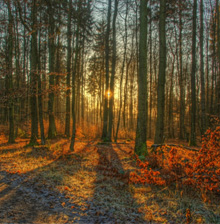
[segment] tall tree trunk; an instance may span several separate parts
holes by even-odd
[[[48,107],[49,119],[49,123],[48,138],[50,139],[55,138],[56,134],[56,129],[54,111],[54,97],[55,71],[55,26],[54,11],[52,1],[50,0],[48,4],[49,24],[49,69],[49,96]]]
[[[72,121],[73,119],[72,126],[72,132],[70,148],[71,151],[74,151],[75,138],[76,128],[76,122],[75,105],[75,100],[76,102],[75,93],[75,81],[77,69],[78,56],[79,48],[79,21],[77,25],[76,35],[76,39],[75,56],[73,68],[72,79]]]
[[[67,53],[67,76],[66,83],[67,87],[66,96],[66,112],[65,129],[65,134],[69,139],[70,135],[70,81],[71,63],[71,51],[72,53],[71,46],[71,20],[72,4],[72,0],[69,0],[68,15],[67,35],[67,46],[68,44]]]
[[[197,4],[197,0],[194,0],[193,11],[193,21],[192,40],[192,62],[191,81],[191,126],[190,143],[189,141],[190,146],[195,146],[196,144],[196,82],[195,84],[196,78],[195,79],[196,71],[196,18]]]
[[[149,129],[148,133],[150,139],[152,135],[151,131],[152,133],[152,79],[153,73],[152,56],[152,15],[151,10],[153,9],[150,9],[150,27],[149,31],[150,33],[149,38],[150,38],[149,42],[150,48],[150,62],[149,60],[150,66],[149,64],[150,70],[150,88],[149,93],[150,91],[150,97],[149,102],[150,100],[149,111],[149,123],[148,121],[149,127],[148,125]],[[150,1],[150,6],[151,4],[151,0]]]
[[[34,0],[32,6],[31,18],[32,22],[31,31],[32,31],[31,38],[31,58],[30,63],[31,71],[30,76],[31,90],[31,97],[30,102],[31,100],[31,135],[30,144],[35,144],[37,143],[38,131],[38,126],[37,101],[37,70],[38,58],[37,31],[37,0]]]
[[[171,74],[170,79],[171,81],[169,95],[169,107],[168,112],[169,110],[168,115],[168,137],[170,138],[174,138],[174,133],[173,129],[174,131],[173,122],[173,77],[174,71],[175,59],[175,55],[173,55],[173,60]]]
[[[119,99],[120,101],[119,105],[118,118],[115,137],[115,142],[117,142],[118,134],[120,123],[121,117],[122,101],[122,87],[123,83],[124,71],[125,64],[127,53],[127,24],[128,8],[128,2],[126,5],[125,25],[125,29],[124,44],[124,50],[122,66],[121,70],[120,85],[120,90],[119,97],[120,95]]]
[[[15,142],[14,123],[14,100],[11,95],[12,95],[13,91],[13,19],[11,5],[11,1],[9,0],[7,1],[8,11],[8,21],[9,19],[8,28],[8,42],[7,63],[7,68],[8,72],[7,77],[7,84],[8,82],[7,88],[10,95],[9,100],[9,138],[8,143],[13,143]]]
[[[209,77],[210,79],[209,74],[210,74],[209,71],[209,36],[207,36],[206,41],[206,113],[209,114],[209,110],[210,106],[209,101],[209,93],[210,89],[208,88],[210,88],[209,83]],[[209,127],[209,121],[210,120],[206,119],[206,126]]]
[[[20,50],[19,37],[19,33],[18,16],[18,12],[16,9],[16,19],[15,26],[14,30],[16,31],[15,44],[15,49],[16,67],[16,86],[17,90],[19,90],[21,86],[21,74],[20,57]],[[18,131],[18,124],[21,112],[21,97],[16,97],[15,115],[15,138],[17,137]]]
[[[116,62],[117,53],[116,50],[116,21],[118,10],[118,0],[115,0],[115,6],[113,18],[113,22],[112,26],[113,32],[113,47],[112,64],[111,78],[110,83],[110,89],[111,95],[109,103],[109,119],[108,134],[107,136],[109,141],[112,141],[112,131],[114,116],[113,110],[114,104],[114,82],[115,78]]]
[[[203,0],[200,0],[200,70],[201,88],[201,132],[202,136],[205,132],[206,130],[206,110],[205,93],[205,82],[204,75],[204,57],[203,50],[204,46],[203,42],[204,38],[203,37],[204,33],[204,29],[203,13],[204,13],[203,6]]]
[[[43,107],[42,98],[43,100],[42,91],[42,87],[41,76],[42,72],[41,63],[41,28],[39,31],[39,41],[38,46],[39,44],[38,51],[38,102],[39,118],[40,127],[41,139],[41,144],[44,145],[45,145],[45,135],[44,130],[43,113]]]
[[[217,75],[218,73],[217,80],[217,84],[216,88],[217,92],[217,113],[220,119],[220,20],[219,5],[220,7],[219,2],[219,0],[216,0],[216,6],[217,22],[216,20],[217,26],[217,52],[218,64]]]
[[[159,38],[160,46],[159,71],[158,82],[157,103],[157,113],[156,132],[154,142],[155,144],[159,144],[163,143],[164,137],[164,116],[165,96],[165,87],[166,59],[166,32],[165,28],[166,22],[165,24],[166,16],[166,0],[160,0],[160,8],[159,29]]]
[[[182,57],[183,54],[182,49],[182,12],[181,1],[179,0],[179,71],[180,79],[179,77],[180,89],[180,130],[179,139],[183,140],[184,139],[185,131],[185,127],[184,123],[185,119],[185,85],[183,75]]]
[[[138,82],[138,105],[137,126],[136,134],[135,147],[135,152],[138,156],[139,155],[147,153],[147,147],[146,143],[147,129],[146,124],[147,126],[147,120],[146,116],[147,112],[147,62],[147,10],[147,0],[141,0],[140,3],[140,27],[139,48],[139,61]]]
[[[84,62],[85,46],[85,37],[83,34],[82,47],[82,51],[81,55],[82,53],[81,60],[81,66],[80,70],[81,76],[81,113],[80,118],[81,116],[81,122],[83,128],[84,126],[84,106],[85,108],[84,101],[84,84],[85,86],[84,77]],[[98,110],[97,108],[97,112],[98,114]]]
[[[102,140],[106,141],[107,139],[108,121],[108,96],[107,92],[109,91],[109,35],[110,31],[111,13],[111,5],[112,1],[110,0],[108,0],[108,8],[107,21],[107,25],[105,41],[105,57],[106,75],[105,90],[104,107],[103,123]]]

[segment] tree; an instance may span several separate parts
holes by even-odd
[[[54,5],[53,5],[51,0],[48,2],[47,8],[49,17],[49,62],[49,96],[48,107],[49,119],[49,123],[48,138],[51,139],[55,137],[56,135],[56,129],[54,111],[54,97],[55,71],[55,26],[54,9]]]
[[[11,1],[9,0],[7,1],[8,13],[8,34],[7,45],[8,47],[6,55],[7,65],[7,81],[8,85],[7,86],[9,93],[11,96],[9,96],[9,138],[8,143],[13,143],[15,142],[14,123],[14,100],[12,96],[13,91],[13,18],[11,6]]]
[[[159,71],[158,82],[157,103],[157,111],[156,132],[154,142],[155,144],[159,144],[163,143],[164,137],[164,116],[165,96],[165,87],[166,67],[166,31],[165,27],[166,23],[166,0],[160,0],[160,5],[159,26],[159,40],[160,44],[159,53]]]
[[[72,38],[71,31],[71,26],[72,4],[72,0],[69,0],[68,15],[67,33],[67,76],[66,83],[67,87],[66,96],[66,112],[65,129],[65,134],[68,138],[70,135],[70,81],[71,63],[71,36]]]
[[[184,95],[185,90],[185,86],[183,74],[183,62],[182,57],[183,59],[182,41],[183,23],[182,14],[183,8],[186,6],[180,2],[182,1],[180,0],[179,1],[179,38],[179,73],[180,95],[180,130],[179,139],[183,140],[185,132],[184,134],[185,127],[184,123],[185,117],[185,93]]]
[[[35,144],[37,143],[38,133],[38,129],[37,110],[37,68],[38,64],[37,60],[38,60],[37,40],[37,1],[35,0],[33,0],[33,2],[31,10],[31,19],[32,23],[31,28],[31,59],[30,63],[31,69],[31,75],[30,73],[31,81],[30,80],[31,88],[31,135],[30,144]]]
[[[192,40],[192,61],[191,80],[191,127],[190,140],[189,144],[192,146],[195,146],[196,144],[196,85],[195,81],[196,71],[196,18],[197,4],[197,0],[194,0],[193,9],[193,21]]]
[[[113,32],[113,41],[112,39],[113,44],[113,48],[112,63],[111,75],[110,84],[110,91],[111,95],[109,103],[109,120],[108,133],[107,137],[110,142],[112,139],[112,129],[114,116],[113,115],[114,97],[114,87],[115,81],[116,59],[117,55],[116,48],[116,21],[118,10],[118,0],[115,0],[115,6],[113,18],[113,22],[112,26]]]
[[[45,136],[44,129],[43,112],[43,101],[42,92],[43,94],[42,88],[42,84],[41,77],[42,73],[41,52],[41,29],[39,29],[39,41],[38,46],[39,44],[38,51],[38,101],[39,117],[40,128],[41,136],[41,144],[44,145],[45,145]]]
[[[137,126],[136,132],[135,149],[135,154],[140,155],[144,153],[147,153],[146,138],[147,134],[147,120],[146,116],[147,112],[147,62],[147,14],[148,16],[147,9],[147,0],[141,0],[140,3],[140,27],[139,48],[139,61],[138,82],[138,105]]]
[[[124,40],[124,48],[123,59],[121,71],[120,84],[120,97],[118,116],[117,126],[116,127],[115,142],[117,142],[118,134],[120,123],[121,117],[122,101],[122,89],[123,83],[124,71],[125,65],[127,54],[127,39],[128,41],[127,32],[127,20],[129,8],[128,2],[126,2],[126,12],[124,26],[125,24],[125,32],[123,40]]]
[[[205,93],[205,87],[204,70],[204,55],[203,50],[204,46],[203,42],[204,38],[203,39],[204,31],[204,25],[203,16],[204,12],[203,7],[203,0],[200,0],[200,70],[201,88],[201,132],[202,136],[205,132],[206,130],[206,110]]]
[[[220,112],[220,21],[219,4],[219,0],[216,0],[216,6],[217,22],[216,20],[217,28],[217,50],[218,66],[218,77],[216,91],[217,89],[217,113],[219,116]]]
[[[108,6],[107,23],[107,27],[105,37],[105,67],[106,71],[105,88],[104,108],[103,119],[103,127],[102,136],[102,140],[107,141],[108,141],[107,134],[108,136],[108,116],[109,118],[108,111],[108,100],[109,82],[109,39],[110,31],[111,13],[111,7],[112,1],[110,0],[108,2]]]

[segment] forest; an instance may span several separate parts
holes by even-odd
[[[220,33],[220,0],[30,0],[0,0],[0,223],[207,223],[220,223]]]

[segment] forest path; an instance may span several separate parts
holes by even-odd
[[[0,151],[0,223],[144,223],[142,214],[137,211],[139,207],[129,186],[128,181],[128,173],[132,169],[130,156],[133,145],[128,146],[116,144],[111,144],[101,145],[96,142],[76,142],[76,149],[74,153],[65,153],[65,149],[69,148],[69,142],[65,140],[52,142],[48,149],[44,147],[25,147],[22,143],[13,145],[1,144]]]

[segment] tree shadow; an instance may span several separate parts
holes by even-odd
[[[120,144],[116,143],[117,148],[122,152],[129,155],[132,153],[134,152],[123,150],[125,149],[122,149]],[[127,145],[125,146],[129,148],[132,150],[134,149],[132,148],[131,148]]]
[[[31,223],[35,222],[46,223],[65,223],[70,221],[73,222],[79,215],[82,211],[78,205],[74,204],[65,195],[55,188],[61,186],[64,184],[65,175],[59,174],[53,170],[57,171],[63,167],[68,161],[74,160],[79,170],[83,159],[75,153],[71,153],[66,155],[61,155],[51,162],[44,166],[32,170],[23,174],[11,174],[5,171],[0,171],[0,222],[9,223]],[[34,150],[40,150],[38,149],[32,149],[31,154],[25,154],[22,156],[33,156]],[[71,175],[78,171],[73,169]],[[48,183],[50,179],[54,183]],[[87,145],[91,145],[90,141]]]
[[[95,184],[96,185],[94,195],[93,202],[93,206],[97,208],[94,214],[96,218],[96,223],[105,223],[109,222],[118,223],[145,223],[141,213],[138,212],[139,205],[134,198],[132,191],[128,183],[129,177],[128,173],[124,169],[120,159],[112,144],[107,146],[103,145],[97,145],[98,150],[99,158],[98,164],[96,168],[97,172],[97,178]]]
[[[48,155],[48,164],[30,171],[24,174],[10,174],[5,171],[0,171],[0,222],[9,223],[64,223],[68,222],[85,223],[144,223],[142,216],[138,211],[139,205],[134,199],[132,191],[128,184],[128,176],[124,169],[119,157],[112,145],[106,146],[95,145],[92,140],[86,144],[78,151],[58,156],[53,161],[49,155],[52,151],[46,149],[45,155]],[[57,188],[64,186],[66,176],[64,172],[70,172],[69,175],[74,176],[82,167],[83,156],[80,156],[81,151],[86,151],[85,153],[91,155],[95,150],[84,150],[90,147],[96,147],[99,158],[97,166],[95,167],[96,175],[94,194],[92,199],[89,203],[87,210],[83,210],[80,204],[76,204]],[[31,151],[21,155],[25,157],[29,156],[37,157],[41,155],[43,148],[39,153],[33,147]],[[74,161],[75,167],[70,166],[71,170],[64,171],[60,173],[56,171],[62,170],[65,165]],[[52,144],[59,143],[61,147],[66,141],[57,141]]]

